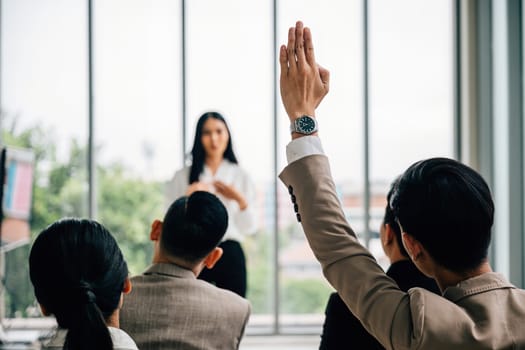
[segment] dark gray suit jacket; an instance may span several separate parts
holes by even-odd
[[[123,307],[120,313],[120,326],[135,340],[140,350],[157,349],[182,349],[186,350],[223,349],[238,349],[246,325],[250,314],[250,306],[248,301],[234,293],[217,287],[207,282],[197,279],[191,271],[172,264],[154,264],[147,269],[144,274],[132,278],[132,292],[125,296]]]
[[[297,210],[308,241],[315,255],[320,262],[325,276],[338,292],[353,314],[360,319],[366,329],[371,333],[388,349],[462,350],[473,349],[525,349],[525,291],[512,286],[501,274],[488,273],[469,279],[445,290],[442,297],[424,289],[414,288],[407,293],[400,290],[394,281],[387,276],[369,252],[361,245],[347,222],[337,195],[330,171],[328,159],[323,155],[311,155],[290,163],[279,176],[288,187],[297,205]]]

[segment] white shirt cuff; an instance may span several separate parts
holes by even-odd
[[[287,145],[286,150],[288,164],[310,155],[324,155],[324,151],[321,142],[320,138],[317,136],[304,136],[293,140]]]

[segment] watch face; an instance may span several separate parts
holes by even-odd
[[[316,124],[314,119],[310,117],[306,116],[303,116],[298,119],[296,123],[298,131],[305,134],[309,134],[314,132],[316,128]]]

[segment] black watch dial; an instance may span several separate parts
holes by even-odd
[[[297,127],[298,131],[299,131],[306,134],[313,133],[315,130],[316,125],[314,120],[310,117],[305,116],[301,117],[297,120]]]

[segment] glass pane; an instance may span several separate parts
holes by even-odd
[[[452,2],[435,0],[422,2],[415,0],[407,0],[392,2],[384,0],[372,0],[369,8],[370,22],[370,131],[371,217],[370,230],[378,231],[386,203],[385,197],[391,182],[415,161],[434,156],[453,157],[453,81]],[[380,242],[376,239],[374,253],[382,257],[383,265],[389,266],[383,254]]]
[[[300,19],[312,30],[317,62],[330,70],[331,76],[330,92],[317,110],[321,138],[326,153],[330,159],[333,175],[344,209],[353,228],[359,233],[363,227],[363,163],[362,112],[362,13],[361,2],[353,1],[344,2],[332,0],[321,4],[317,1],[292,0],[279,2],[279,24],[278,35],[279,45],[287,42],[287,29]],[[297,326],[310,326],[318,332],[324,318],[324,311],[329,294],[332,290],[322,275],[320,266],[314,257],[304,237],[301,226],[296,222],[295,215],[286,189],[279,182],[279,222],[280,252],[279,257],[281,289],[280,309],[282,314],[283,331],[294,331]],[[284,109],[280,106],[279,125],[279,171],[286,164],[285,146],[290,140],[287,118]]]
[[[194,138],[197,118],[205,111],[218,111],[225,117],[230,127],[234,150],[240,165],[254,182],[256,195],[254,203],[249,203],[256,213],[258,228],[255,234],[245,237],[242,244],[247,259],[248,279],[247,297],[252,304],[249,332],[268,331],[273,321],[271,313],[273,309],[272,244],[273,240],[274,202],[273,186],[275,179],[273,168],[273,77],[272,10],[270,2],[233,0],[223,1],[204,0],[187,2],[187,44],[188,114],[186,151],[190,151]]]
[[[150,224],[155,219],[162,219],[165,211],[163,193],[165,182],[171,177],[173,170],[181,164],[181,146],[182,140],[180,108],[181,84],[180,40],[181,32],[180,4],[174,1],[120,0],[94,2],[94,34],[95,128],[97,151],[97,167],[98,217],[116,236],[133,274],[141,273],[152,260],[152,245],[149,240]]]
[[[86,150],[87,130],[87,96],[86,25],[87,9],[84,1],[56,0],[35,1],[23,0],[4,0],[2,4],[1,91],[2,111],[2,144],[9,146],[17,146],[31,149],[36,156],[31,217],[30,222],[32,237],[49,224],[64,216],[87,216]],[[29,249],[27,244],[6,253],[5,291],[2,295],[5,301],[6,317],[40,315],[34,301],[33,290],[28,277],[27,265]]]

